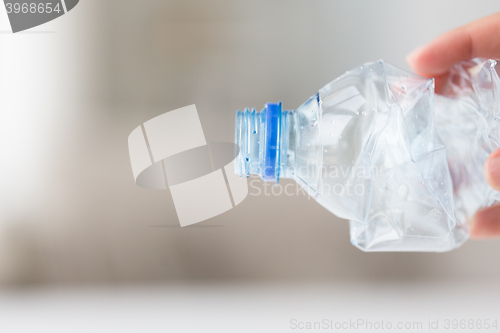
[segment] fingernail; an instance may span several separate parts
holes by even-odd
[[[422,52],[425,47],[425,45],[423,45],[415,49],[410,53],[407,55],[406,60],[412,67],[416,60]]]
[[[492,154],[487,160],[485,164],[485,170],[484,174],[487,181],[490,186],[497,190],[500,190],[500,155],[496,154]]]
[[[481,228],[481,215],[484,215],[483,212],[479,211],[469,220],[470,234],[471,238],[481,238],[485,236],[484,228]]]
[[[471,237],[476,239],[498,237],[500,236],[500,224],[498,218],[500,215],[500,206],[493,206],[477,212],[472,219],[471,224]]]

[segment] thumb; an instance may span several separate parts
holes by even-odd
[[[484,176],[489,185],[496,190],[500,190],[500,148],[489,155],[485,162],[483,172]]]

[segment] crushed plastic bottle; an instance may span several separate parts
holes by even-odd
[[[258,174],[265,181],[278,182],[280,178],[294,178],[308,194],[333,214],[350,221],[351,243],[364,251],[449,251],[462,245],[469,237],[468,218],[481,208],[491,205],[499,193],[488,186],[483,176],[483,165],[488,155],[500,146],[500,80],[495,69],[496,61],[476,58],[454,66],[441,95],[434,95],[434,81],[405,71],[382,61],[368,63],[347,72],[324,87],[296,110],[283,111],[281,104],[268,103],[260,113],[253,110],[238,111],[236,118],[236,143],[242,148],[234,170],[240,176]]]

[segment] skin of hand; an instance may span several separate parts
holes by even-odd
[[[500,12],[446,33],[440,36],[428,44],[418,48],[408,55],[407,60],[412,69],[418,74],[427,77],[434,77],[436,81],[436,92],[439,93],[451,67],[458,62],[476,57],[495,59],[500,59]],[[487,238],[500,237],[500,205],[496,205],[477,212],[471,221],[471,238]],[[496,190],[500,190],[500,147],[488,157],[484,166],[484,176],[489,185]]]

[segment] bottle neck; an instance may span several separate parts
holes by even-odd
[[[265,181],[270,181],[278,183],[280,178],[291,178],[287,171],[291,161],[288,155],[288,151],[290,132],[293,127],[292,120],[294,111],[283,111],[281,102],[279,103],[268,103],[259,113],[254,110],[237,111],[236,118],[236,143],[240,148],[240,154],[235,164],[234,172],[242,176],[258,175]]]

